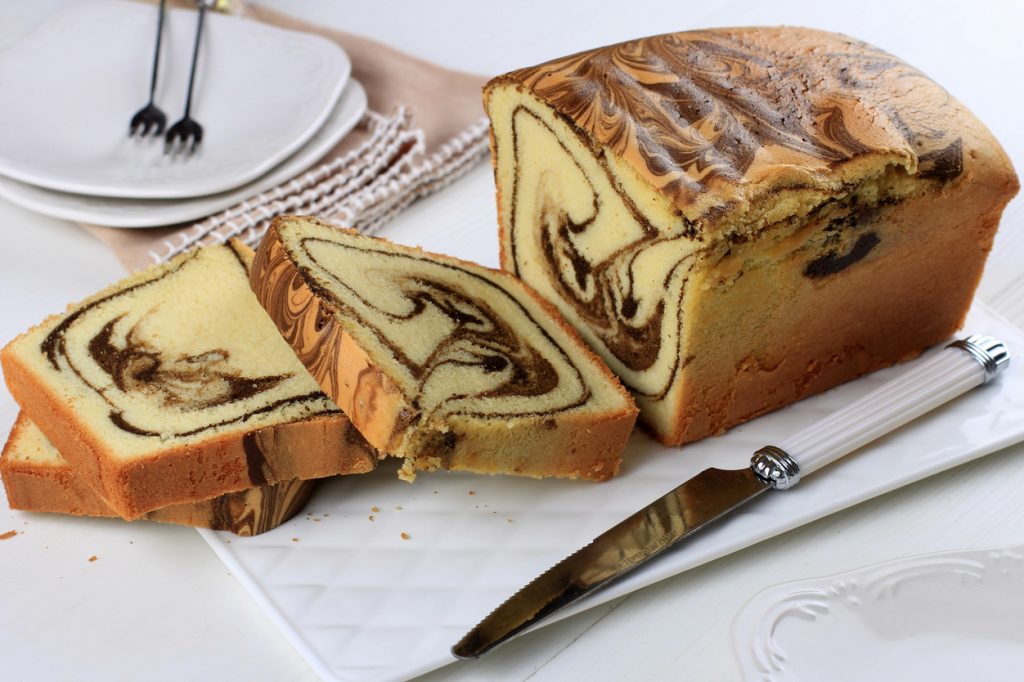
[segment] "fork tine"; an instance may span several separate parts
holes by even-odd
[[[133,116],[130,123],[129,137],[133,137],[137,134],[141,137],[149,136],[151,125],[155,131],[162,132],[163,125],[162,120],[164,115],[154,104],[155,91],[157,82],[161,45],[166,7],[166,0],[160,0],[157,23],[157,29],[150,83],[148,104]]]
[[[202,128],[191,116],[191,110],[193,90],[199,56],[199,49],[206,11],[212,3],[208,0],[197,0],[198,12],[191,64],[183,116],[167,133],[165,137],[165,154],[178,142],[178,151],[190,157],[194,153],[202,140],[203,132]]]
[[[180,126],[174,125],[168,132],[165,139],[165,146],[164,153],[172,155],[177,154],[180,150],[185,138]]]

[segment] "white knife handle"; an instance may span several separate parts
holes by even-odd
[[[754,454],[751,465],[757,475],[777,489],[791,488],[801,477],[819,469],[975,387],[982,385],[1002,371],[1009,364],[1009,355],[1003,343],[986,336],[971,336],[954,342],[929,359],[918,363],[904,374],[822,420],[773,446],[766,446]]]

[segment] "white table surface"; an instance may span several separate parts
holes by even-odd
[[[19,531],[0,545],[0,680],[135,680],[139,679],[316,680],[316,676],[259,610],[195,531],[182,527],[14,513],[0,499],[0,532]],[[984,547],[1024,541],[1024,445],[1019,445],[830,517],[516,640],[479,661],[452,665],[427,677],[438,680],[733,680],[740,676],[732,655],[731,626],[734,615],[753,594],[778,582],[838,572],[903,555],[965,547]],[[373,36],[438,63],[483,73],[497,73],[585,48],[647,34],[709,26],[767,24],[806,25],[844,32],[883,47],[922,69],[968,105],[997,135],[1020,170],[1024,168],[1024,130],[1021,126],[1024,6],[1009,2],[783,2],[765,3],[634,0],[609,10],[594,2],[438,2],[266,0],[267,4],[322,23]],[[4,342],[45,316],[119,278],[123,270],[105,247],[71,224],[33,214],[0,200],[0,341]],[[452,253],[459,255],[460,233],[496,229],[491,170],[482,164],[458,183],[410,208],[382,233],[396,240],[416,243],[418,231],[444,226]],[[1018,326],[1024,326],[1024,202],[1018,199],[1009,206],[978,296]],[[0,2],[0,47],[68,0],[22,3]],[[18,408],[6,393],[0,390],[0,435],[12,424]]]

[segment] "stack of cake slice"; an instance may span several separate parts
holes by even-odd
[[[0,458],[0,472],[11,508],[165,521],[252,534],[275,527],[296,513],[310,493],[309,479],[370,471],[381,452],[404,458],[402,478],[413,479],[417,470],[450,469],[476,472],[605,480],[615,474],[638,412],[627,392],[552,308],[517,279],[499,271],[348,232],[309,220],[291,218],[275,222],[257,256],[238,243],[207,247],[128,278],[24,333],[0,352],[6,382],[23,411]]]
[[[14,426],[0,461],[0,471],[11,508],[32,511],[106,517],[118,516],[89,485],[76,474],[74,469],[47,440],[37,426],[21,413]],[[225,494],[208,500],[170,505],[144,513],[138,518],[190,526],[230,531],[240,535],[255,535],[274,528],[298,513],[308,500],[315,485],[314,481],[296,479]]]
[[[270,529],[296,513],[309,493],[312,479],[372,470],[377,455],[296,359],[250,291],[247,280],[253,252],[238,243],[203,248],[127,278],[21,335],[0,352],[6,382],[23,411],[0,460],[0,471],[11,508],[161,520],[251,534]]]

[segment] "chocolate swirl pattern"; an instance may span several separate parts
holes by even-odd
[[[343,331],[329,310],[314,293],[301,273],[294,267],[280,243],[268,241],[255,259],[250,276],[250,283],[264,308],[269,311],[280,332],[302,363],[319,384],[326,394],[335,398],[343,392],[339,374],[334,370],[340,354],[329,349],[340,349],[343,344]]]
[[[497,77],[485,87],[484,100],[491,122],[503,265],[552,302],[635,396],[644,419],[665,443],[676,444],[707,435],[803,395],[825,373],[833,384],[869,365],[849,349],[855,347],[815,313],[796,311],[803,324],[797,325],[783,305],[796,300],[813,307],[833,296],[847,299],[828,314],[844,320],[868,298],[850,302],[852,284],[887,261],[911,259],[909,229],[930,240],[920,216],[933,204],[988,186],[1011,187],[999,149],[964,108],[919,71],[883,51],[847,37],[809,29],[739,28],[665,34],[587,51]],[[808,376],[774,356],[785,338],[824,338],[817,350],[829,360],[805,359]],[[980,180],[978,149],[988,150],[992,181]],[[898,314],[913,317],[931,305],[917,302]],[[891,357],[887,348],[872,357],[879,367]],[[892,310],[898,304],[871,298],[879,309]],[[778,389],[773,382],[785,375],[792,388]]]
[[[682,335],[680,303],[688,270],[704,247],[687,232],[668,234],[651,224],[627,194],[620,192],[598,161],[569,147],[551,123],[526,106],[517,106],[511,113],[511,152],[514,169],[509,239],[512,268],[548,298],[557,302],[591,346],[599,351],[611,368],[637,396],[659,401],[671,387],[681,363],[680,340]],[[543,159],[533,158],[533,151],[544,145],[549,150]]]
[[[281,247],[275,257],[258,260],[252,281],[274,283],[261,298],[304,363],[329,394],[338,395],[337,353],[328,350],[342,345],[341,330],[365,340],[358,345],[384,348],[401,386],[387,390],[376,376],[365,373],[359,379],[363,393],[371,397],[361,408],[372,411],[373,396],[388,390],[403,390],[423,419],[456,413],[481,417],[532,415],[573,409],[585,403],[591,394],[573,359],[560,349],[520,302],[496,285],[474,273],[447,263],[440,264],[403,252],[365,251],[365,247],[308,237],[296,245],[308,270],[304,274],[293,267]],[[486,289],[486,297],[466,292],[469,286]]]
[[[206,518],[192,525],[231,532],[241,536],[254,536],[276,528],[297,514],[305,506],[315,487],[314,481],[293,480],[221,496],[206,503]],[[157,510],[146,517],[162,522],[168,511]]]
[[[250,284],[298,356],[371,444],[382,451],[405,458],[404,478],[417,469],[451,468],[490,473],[578,477],[603,480],[613,475],[636,413],[627,394],[542,301],[515,278],[476,265],[336,229],[312,220],[288,218],[275,222],[257,253]]]
[[[691,204],[706,190],[756,180],[775,167],[794,164],[822,170],[871,153],[890,153],[923,170],[936,158],[944,179],[955,178],[961,151],[956,132],[946,130],[944,121],[957,107],[937,85],[906,63],[865,43],[827,33],[797,29],[724,29],[661,35],[602,48],[513,72],[504,77],[525,87],[593,141],[625,159],[642,177],[681,207]]]
[[[241,255],[227,247],[218,253],[197,252],[150,278],[82,306],[56,325],[39,346],[53,370],[71,373],[109,407],[109,422],[122,431],[138,436],[158,438],[194,435],[225,425],[247,421],[285,405],[293,405],[300,415],[335,411],[326,398],[286,354],[276,368],[253,362],[231,330],[203,322],[240,313],[231,306],[257,307],[246,286],[248,265]],[[200,267],[199,259],[223,259],[227,268],[237,268],[236,287],[239,298],[221,291],[209,296],[194,289],[172,297],[166,293],[177,286],[175,280],[189,278],[191,268]],[[181,320],[188,319],[211,340],[220,332],[220,344],[205,349],[191,341],[188,329],[181,329]],[[248,373],[239,366],[271,369],[266,373]]]

